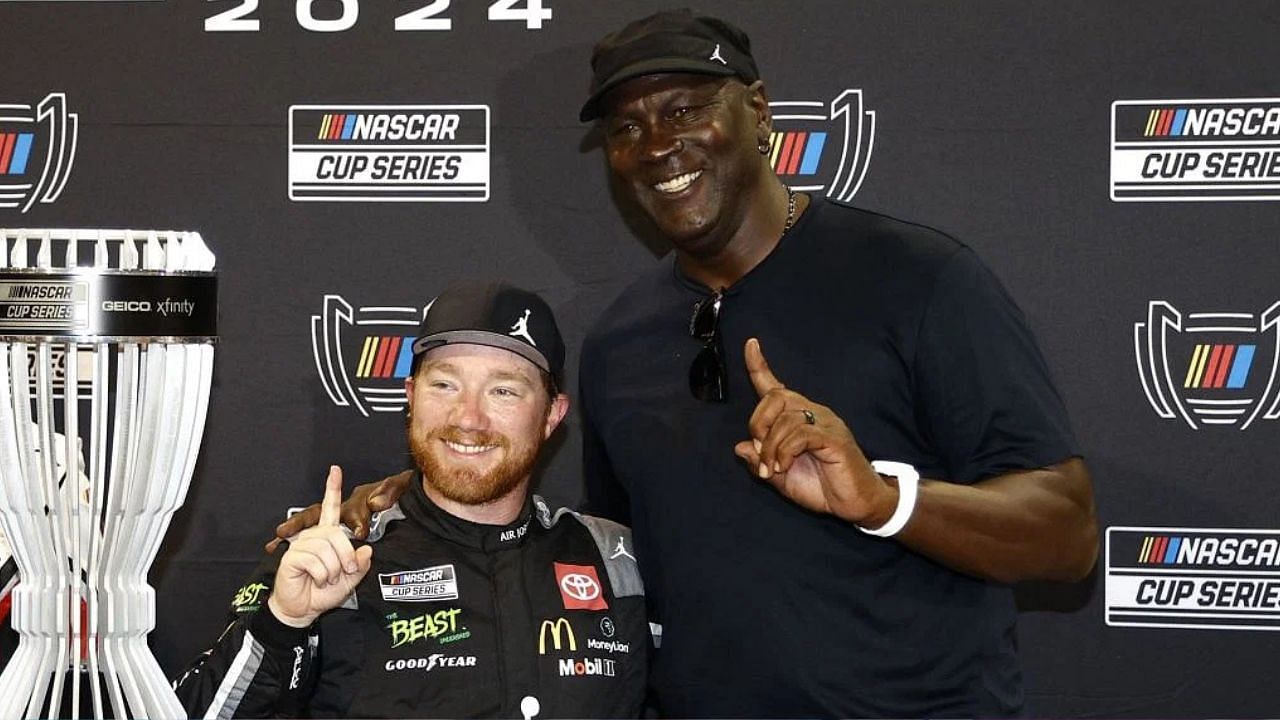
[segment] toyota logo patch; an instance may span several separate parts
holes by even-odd
[[[606,610],[608,606],[603,593],[598,574],[594,566],[565,564],[556,562],[554,566],[557,582],[563,604],[566,610]]]

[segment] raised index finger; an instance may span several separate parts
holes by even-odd
[[[327,476],[325,493],[321,505],[321,512],[318,526],[338,526],[341,510],[342,476],[340,468],[335,465],[331,465]]]
[[[749,338],[746,343],[744,350],[744,355],[746,367],[753,386],[757,393],[758,397],[762,397],[772,390],[779,389],[785,389],[785,385],[773,374],[764,355],[760,342],[755,338]]]

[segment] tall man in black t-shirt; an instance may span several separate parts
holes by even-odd
[[[1020,712],[1023,701],[1012,638],[1015,610],[1007,583],[1032,578],[1075,580],[1087,575],[1096,559],[1097,539],[1091,484],[1047,369],[1020,313],[988,270],[960,243],[936,231],[789,191],[772,171],[767,155],[772,125],[769,103],[745,34],[727,21],[675,10],[637,21],[598,42],[592,58],[593,84],[580,118],[599,122],[610,167],[620,185],[675,248],[674,256],[634,284],[605,312],[585,343],[580,380],[591,507],[631,522],[651,604],[664,626],[664,642],[650,679],[662,711],[673,715],[854,716],[1002,715]]]
[[[799,193],[782,185],[767,161],[773,119],[746,34],[727,22],[685,10],[647,16],[602,39],[593,51],[593,86],[580,118],[599,121],[610,168],[625,194],[675,247],[673,255],[637,280],[605,311],[585,342],[580,375],[588,501],[593,511],[631,524],[652,613],[663,625],[663,639],[649,678],[660,712],[674,716],[985,716],[1018,714],[1024,703],[1014,644],[1015,607],[1008,583],[1029,579],[1076,580],[1089,574],[1097,555],[1097,531],[1090,480],[1043,359],[1016,305],[968,247],[936,231]],[[366,495],[347,507],[363,510]]]

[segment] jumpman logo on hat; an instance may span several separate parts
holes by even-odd
[[[523,336],[532,345],[536,347],[536,343],[528,331],[528,322],[531,314],[531,310],[526,308],[523,317],[517,319],[511,327],[512,332],[508,335],[515,336]]]
[[[713,60],[719,61],[723,65],[727,65],[727,61],[723,57],[721,54],[721,46],[717,43],[714,50],[712,54],[708,59]]]

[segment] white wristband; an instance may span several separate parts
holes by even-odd
[[[889,461],[872,461],[871,466],[878,474],[895,477],[898,481],[899,499],[894,513],[884,525],[874,530],[858,526],[864,533],[882,537],[890,537],[902,530],[909,520],[913,512],[918,492],[919,473],[911,464]]]

